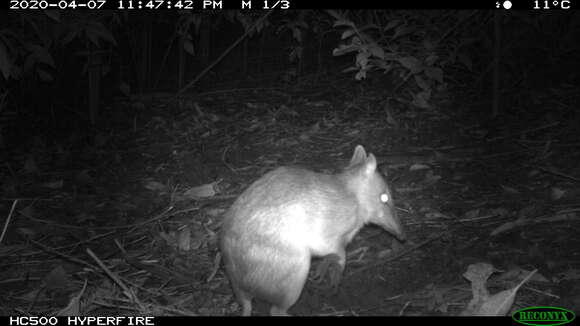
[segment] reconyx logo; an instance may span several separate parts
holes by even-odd
[[[575,319],[575,314],[571,311],[561,308],[545,306],[541,306],[539,307],[531,307],[518,310],[511,316],[515,321],[522,324],[536,326],[543,326],[560,325],[568,323]]]

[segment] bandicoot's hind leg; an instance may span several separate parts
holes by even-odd
[[[241,306],[242,307],[242,311],[241,315],[244,316],[251,316],[252,308],[252,296],[238,287],[237,284],[232,284],[232,287],[236,298],[238,302]]]
[[[307,279],[310,266],[310,256],[304,255],[298,259],[294,258],[289,260],[284,261],[285,269],[282,274],[277,277],[278,284],[277,287],[281,292],[276,301],[272,301],[272,306],[270,310],[270,316],[289,316],[287,310],[294,305],[301,295],[304,285]]]

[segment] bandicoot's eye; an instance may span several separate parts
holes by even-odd
[[[386,203],[388,202],[390,198],[388,194],[384,193],[380,195],[380,199],[382,203]]]

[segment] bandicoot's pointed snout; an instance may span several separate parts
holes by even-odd
[[[404,242],[406,241],[407,237],[406,238],[406,234],[402,229],[400,232],[395,234],[395,236],[399,241]]]
[[[393,214],[390,219],[385,220],[384,228],[390,233],[398,239],[399,241],[404,242],[406,239],[406,234],[402,225],[397,215]]]
[[[403,229],[401,224],[397,220],[397,222],[392,224],[387,230],[390,233],[395,237],[401,242],[407,241],[406,240],[406,234]]]

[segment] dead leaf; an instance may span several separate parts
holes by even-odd
[[[495,229],[490,233],[490,236],[495,236],[499,234],[515,228],[520,227],[542,223],[562,222],[576,220],[578,217],[575,212],[569,212],[565,213],[558,213],[557,215],[553,216],[538,218],[526,218],[521,215],[517,220],[505,223],[501,225]]]
[[[66,289],[70,283],[69,275],[68,274],[61,265],[56,267],[45,277],[44,282],[46,289],[51,290],[62,289]]]
[[[507,271],[498,276],[494,280],[497,282],[511,282],[515,283],[520,281],[518,280],[525,277],[529,272],[525,270],[518,266],[513,266]],[[535,282],[550,283],[550,281],[541,274],[536,272],[530,280],[532,280]]]
[[[429,165],[416,163],[412,165],[411,165],[409,169],[409,171],[418,171],[426,169],[430,169]]]
[[[80,290],[78,294],[72,297],[68,305],[63,309],[56,314],[58,316],[81,316],[81,311],[80,302],[86,288],[87,283],[86,279],[82,289]]]
[[[302,133],[299,137],[300,140],[305,142],[309,140],[310,139],[310,135],[307,133]]]
[[[40,294],[38,293],[42,291],[42,289],[35,289],[19,296],[18,299],[23,300],[29,302],[31,302],[38,298]]]
[[[163,184],[159,182],[155,181],[148,181],[144,186],[146,189],[157,192],[165,192],[166,190],[166,186]]]
[[[250,109],[258,109],[262,108],[266,106],[264,103],[246,103],[246,107]]]
[[[395,126],[397,128],[399,127],[399,123],[398,122],[387,105],[386,110],[386,120],[387,124],[391,126]]]
[[[216,195],[217,193],[216,189],[217,185],[216,181],[211,183],[191,188],[184,193],[183,196],[189,199],[196,199],[212,197]]]
[[[94,179],[92,175],[91,176],[92,171],[88,169],[83,169],[76,174],[75,179],[78,184],[83,185],[89,185],[94,183]]]
[[[213,217],[222,216],[220,215],[224,214],[225,210],[224,208],[209,208],[205,210],[205,213],[210,216]]]
[[[179,231],[177,235],[177,244],[179,249],[185,251],[189,251],[191,248],[191,235],[189,226],[187,226],[179,230]]]
[[[490,275],[496,270],[491,264],[485,263],[477,263],[475,264],[471,264],[463,275],[467,279],[471,282],[472,286],[473,298],[469,305],[474,305],[483,298],[488,296],[488,292],[485,284]]]
[[[61,180],[46,182],[39,185],[40,187],[55,190],[57,190],[62,188],[64,183],[62,179]]]
[[[434,288],[432,292],[433,293],[435,306],[432,310],[437,311],[438,311],[445,314],[448,313],[449,303],[444,300],[444,295],[446,294],[447,290],[442,288]]]
[[[516,189],[515,188],[502,185],[501,184],[502,189],[507,193],[512,195],[516,195],[521,194],[519,193],[521,192]]]
[[[167,244],[172,247],[176,247],[177,243],[176,236],[174,232],[160,232],[159,234],[162,239],[164,239]]]
[[[464,216],[467,219],[471,219],[479,217],[480,213],[480,209],[474,209],[465,213]]]
[[[496,270],[491,264],[483,263],[477,263],[469,266],[467,271],[464,275],[465,278],[471,281],[472,285],[473,298],[461,314],[464,316],[504,316],[508,313],[512,306],[518,289],[534,275],[537,270],[531,272],[516,286],[511,289],[502,291],[496,294],[490,295],[486,287],[486,283],[490,275]]]
[[[432,170],[429,170],[425,175],[424,181],[427,185],[431,185],[437,183],[442,177],[439,175],[435,175]]]
[[[329,106],[331,103],[328,101],[320,100],[322,101],[308,101],[308,105],[311,106],[316,107],[320,107]]]
[[[317,122],[315,124],[310,127],[309,132],[311,134],[315,134],[319,132],[320,132],[320,124],[321,123]]]
[[[28,205],[30,206],[27,206],[21,210],[21,214],[28,217],[34,217],[36,216],[36,212],[33,206],[32,205]]]
[[[472,312],[471,316],[505,316],[509,311],[513,303],[515,296],[516,291],[508,290],[504,290],[504,291],[497,293],[486,298],[476,310]]]
[[[430,109],[431,107],[430,102],[429,104],[430,92],[428,91],[422,91],[415,94],[411,94],[413,99],[411,103],[413,105],[419,108],[426,109]]]
[[[429,220],[442,218],[445,219],[449,218],[449,216],[442,213],[438,211],[432,210],[431,210],[426,213],[425,214],[425,218]]]
[[[489,297],[475,314],[477,316],[505,316],[510,310],[512,306],[516,296],[517,292],[522,285],[526,282],[535,274],[537,270],[533,270],[516,286],[509,290],[505,290]]]
[[[39,172],[39,170],[34,158],[32,155],[29,155],[24,163],[23,170],[24,173],[27,174],[34,174]]]
[[[86,223],[97,221],[97,217],[95,215],[85,212],[80,212],[76,217],[76,221],[79,223],[84,224],[88,224]]]
[[[517,221],[513,222],[508,222],[501,225],[495,229],[490,233],[490,236],[494,236],[512,229],[516,227],[517,227],[518,223],[516,223]]]
[[[353,137],[358,135],[362,132],[361,131],[357,129],[352,129],[354,130],[350,130],[346,135],[350,137]]]
[[[496,215],[502,217],[506,217],[509,215],[509,211],[507,209],[500,207],[499,208],[491,209],[489,213],[491,215]]]
[[[311,135],[316,134],[320,131],[320,123],[318,122],[313,125],[307,131],[302,133],[299,137],[299,139],[303,141],[307,141],[310,139]]]
[[[565,196],[566,192],[566,191],[559,188],[553,187],[551,189],[551,199],[554,200],[558,200]]]
[[[16,229],[18,233],[26,238],[31,239],[35,239],[37,234],[37,232],[30,228],[26,228],[22,227]]]

